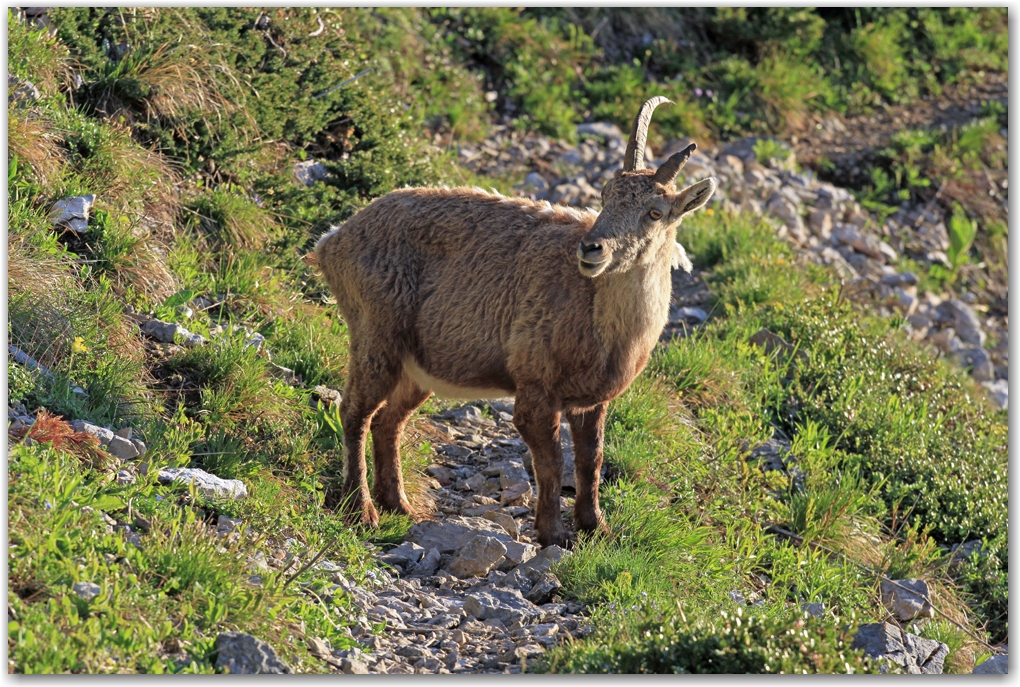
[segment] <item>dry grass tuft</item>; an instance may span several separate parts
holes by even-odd
[[[137,49],[129,52],[101,82],[89,97],[94,107],[111,121],[122,119],[130,123],[134,121],[131,109],[139,105],[147,120],[158,120],[168,125],[184,138],[193,127],[196,119],[218,118],[238,110],[243,101],[243,90],[232,70],[210,61],[210,46],[163,44],[152,50]],[[254,130],[254,120],[241,110],[249,120],[249,128]],[[230,92],[224,94],[223,83]]]
[[[37,292],[55,292],[62,280],[69,277],[69,264],[67,260],[53,257],[39,252],[26,243],[24,236],[8,233],[8,290],[10,297]]]
[[[58,179],[65,161],[64,153],[59,144],[62,137],[47,118],[31,108],[8,107],[8,161],[14,156],[32,169],[37,181],[44,190],[49,190]]]

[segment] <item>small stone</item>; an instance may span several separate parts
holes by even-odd
[[[480,577],[485,575],[501,561],[508,548],[502,542],[493,537],[479,534],[468,541],[448,567],[449,571],[459,578],[474,577]]]
[[[972,674],[1008,674],[1008,654],[997,654],[978,665],[973,669]]]
[[[802,611],[814,617],[823,617],[826,609],[824,603],[803,603],[801,606]]]
[[[559,591],[563,586],[556,576],[551,573],[545,572],[526,594],[525,597],[534,604],[539,605],[550,602],[554,594]]]
[[[952,326],[961,340],[974,346],[983,347],[986,339],[986,335],[981,326],[980,321],[973,309],[962,300],[954,298],[943,302],[936,307],[936,315],[939,320]]]
[[[975,346],[968,346],[955,351],[954,356],[959,363],[963,366],[971,369],[971,374],[976,381],[981,382],[990,382],[995,380],[995,370],[987,350],[981,347]]]
[[[744,175],[744,162],[739,157],[732,155],[723,155],[719,158],[721,163],[732,170],[734,175],[739,177]]]
[[[830,240],[833,226],[831,212],[821,209],[810,210],[808,215],[807,226],[814,235],[821,239],[826,241]]]
[[[529,484],[530,480],[529,476],[522,462],[518,461],[510,461],[500,468],[499,476],[500,488],[505,490],[510,487],[521,484]]]
[[[158,480],[164,484],[176,483],[192,484],[199,493],[209,498],[219,498],[240,499],[248,496],[246,487],[242,481],[235,479],[223,479],[199,469],[193,468],[164,468],[159,471]]]
[[[893,305],[908,316],[913,314],[917,307],[919,302],[916,296],[905,289],[897,286],[893,291]]]
[[[73,592],[81,598],[87,601],[95,597],[100,593],[101,589],[100,585],[89,582],[76,582],[72,588]]]
[[[9,96],[8,100],[9,104],[13,104],[21,106],[26,106],[40,99],[41,94],[38,88],[30,81],[18,79],[8,71],[8,84]]]
[[[994,381],[987,381],[982,383],[989,391],[990,398],[997,407],[1001,409],[1008,409],[1008,381],[1005,379],[998,379]]]
[[[533,574],[536,581],[541,574],[547,572],[552,568],[553,564],[561,560],[563,556],[568,554],[567,551],[556,545],[544,547],[533,557],[517,566],[514,570],[519,571],[530,579]]]
[[[882,276],[881,281],[889,286],[898,287],[909,287],[916,286],[919,282],[917,275],[912,272],[905,272]]]
[[[513,647],[503,652],[499,657],[502,662],[514,663],[518,663],[532,659],[544,653],[545,649],[537,643],[529,643],[522,645]]]
[[[525,191],[533,191],[537,196],[546,194],[549,189],[549,185],[542,175],[535,172],[530,172],[525,176],[522,187]]]
[[[118,436],[114,436],[109,443],[106,450],[112,455],[124,461],[138,457],[139,453],[137,448],[129,439]]]
[[[192,347],[206,344],[207,340],[200,335],[191,333],[185,328],[174,323],[163,322],[157,319],[150,319],[143,324],[141,328],[143,333],[158,341],[169,344],[180,343],[187,347]]]
[[[231,518],[225,515],[219,515],[217,522],[217,534],[222,535],[229,534],[240,528],[243,524],[242,519],[236,518]]]
[[[364,661],[356,659],[346,658],[342,660],[341,669],[344,674],[369,674],[370,672],[368,665]]]
[[[436,548],[441,554],[454,553],[466,545],[468,541],[478,534],[494,537],[505,544],[513,541],[502,527],[493,522],[480,517],[471,517],[451,516],[442,521],[424,520],[412,526],[405,537],[405,541],[414,542],[426,549]]]
[[[887,608],[902,621],[908,621],[918,617],[931,617],[933,613],[929,598],[929,591],[927,583],[919,579],[905,579],[891,581],[883,580],[881,584],[882,599]]]
[[[455,479],[454,472],[447,467],[436,465],[427,467],[426,472],[444,486],[451,484]]]
[[[460,482],[455,485],[455,488],[460,491],[468,491],[475,492],[479,491],[484,487],[486,480],[485,476],[481,473],[476,473],[469,478]]]
[[[267,559],[265,555],[262,551],[258,551],[250,557],[248,561],[249,568],[255,572],[267,572],[270,570]]]
[[[50,220],[54,226],[67,228],[75,233],[82,233],[86,231],[90,210],[95,200],[94,194],[63,199],[54,204],[50,213]]]
[[[463,610],[479,620],[497,620],[506,625],[511,625],[516,622],[527,623],[541,618],[543,614],[542,610],[523,597],[520,592],[514,589],[490,589],[466,595],[463,605]]]
[[[340,392],[322,385],[318,385],[313,388],[313,393],[326,403],[326,405],[339,405],[342,400],[342,395]]]
[[[242,632],[222,632],[217,636],[215,644],[217,656],[215,665],[217,669],[234,674],[289,674],[293,671],[288,665],[278,659],[272,646],[264,641]]]
[[[295,164],[293,168],[293,175],[296,181],[304,186],[309,187],[318,181],[325,180],[328,176],[328,169],[321,162],[317,162],[313,160],[307,160]]]
[[[538,549],[535,545],[525,542],[509,541],[504,543],[506,548],[505,561],[500,564],[500,568],[505,572],[533,558],[538,553]]]
[[[832,231],[832,240],[851,247],[855,250],[881,262],[895,262],[899,259],[896,251],[888,244],[868,234],[863,233],[859,228],[851,224],[838,224]]]
[[[84,420],[75,420],[70,423],[71,428],[77,433],[86,433],[97,438],[101,446],[105,448],[112,441],[115,436],[111,430],[97,426]]]
[[[503,490],[501,494],[500,503],[503,506],[529,506],[533,495],[533,488],[529,481],[528,483],[516,484]]]
[[[519,535],[518,527],[515,519],[504,511],[498,510],[492,510],[482,514],[483,518],[490,520],[500,525],[507,533],[511,537],[516,540]]]
[[[670,324],[678,324],[697,325],[707,320],[708,314],[703,309],[695,307],[683,307],[672,305],[670,307]]]
[[[412,574],[421,575],[431,575],[439,568],[441,555],[438,549],[433,548],[428,551],[416,565],[408,571]]]
[[[413,542],[404,542],[398,546],[376,556],[379,561],[393,566],[407,569],[412,567],[418,563],[427,552],[424,548]]]
[[[607,144],[611,141],[623,141],[623,133],[618,126],[610,122],[591,122],[577,125],[577,133],[579,137],[588,136],[598,137],[605,140]]]
[[[134,484],[137,482],[136,476],[129,471],[124,469],[122,469],[117,471],[116,481],[118,486],[126,486]]]

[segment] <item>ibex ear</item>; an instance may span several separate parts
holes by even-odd
[[[684,215],[693,211],[703,206],[711,197],[716,189],[717,183],[714,176],[694,184],[684,189],[675,195],[673,201],[674,212],[680,215]]]

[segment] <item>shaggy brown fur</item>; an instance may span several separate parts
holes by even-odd
[[[641,154],[605,186],[602,214],[466,189],[404,189],[382,196],[318,242],[314,256],[347,322],[351,341],[350,369],[341,406],[346,457],[343,492],[367,525],[378,524],[366,478],[365,448],[370,422],[374,447],[376,504],[388,510],[410,513],[402,482],[398,449],[403,423],[432,392],[463,399],[515,395],[514,423],[532,453],[538,488],[536,527],[541,545],[568,544],[559,509],[563,460],[559,440],[560,415],[567,416],[576,451],[575,527],[583,531],[605,530],[598,504],[598,477],[602,462],[603,426],[608,402],[623,392],[643,367],[668,317],[671,262],[691,267],[674,237],[682,216],[704,205],[716,188],[712,178],[677,192],[672,180],[693,149],[693,145],[656,173],[643,169]],[[666,99],[653,99],[642,108],[631,139],[641,141],[652,109]]]

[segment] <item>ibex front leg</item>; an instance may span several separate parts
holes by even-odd
[[[514,423],[531,452],[538,491],[535,522],[539,542],[542,546],[557,545],[567,547],[569,536],[560,516],[560,496],[562,485],[563,460],[559,436],[560,413],[557,405],[540,391],[519,389],[515,401]]]
[[[606,402],[584,412],[568,410],[563,411],[569,423],[574,448],[576,495],[574,514],[574,525],[577,530],[592,533],[596,532],[609,533],[599,509],[598,494],[603,456],[604,428],[607,406]]]

